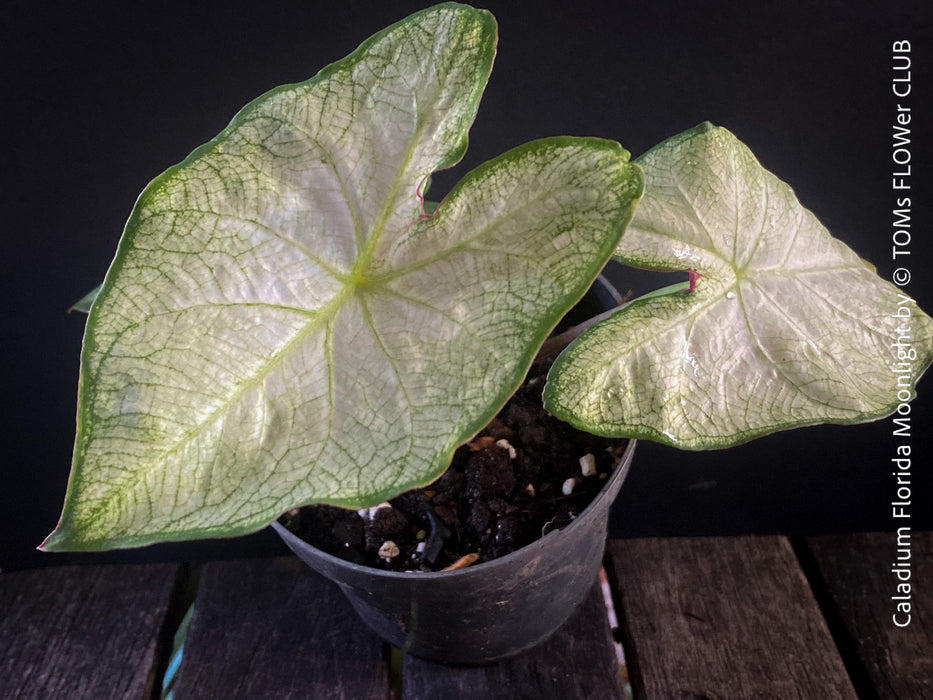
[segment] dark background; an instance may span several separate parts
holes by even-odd
[[[401,2],[270,2],[5,3],[0,11],[3,134],[2,167],[3,295],[3,446],[0,467],[0,567],[6,569],[69,561],[231,556],[283,550],[268,531],[249,538],[94,555],[44,555],[34,549],[57,522],[69,471],[83,315],[65,313],[70,304],[101,282],[135,198],[150,179],[220,131],[243,104],[278,84],[303,80],[353,50],[366,37],[424,5]],[[912,43],[912,106],[913,234],[910,292],[926,310],[933,310],[930,177],[933,70],[933,14],[919,2],[797,2],[772,4],[649,2],[488,2],[501,24],[497,62],[471,135],[471,148],[456,174],[529,139],[559,134],[614,137],[636,156],[665,138],[705,120],[730,128],[836,234],[891,278],[891,132],[897,101],[891,90],[893,41],[907,39]],[[768,532],[801,533],[893,529],[889,502],[893,495],[891,422],[886,419],[867,426],[810,428],[771,436],[727,452],[689,453],[642,443],[631,477],[613,511],[614,536]],[[913,528],[933,528],[933,478],[929,475],[931,380],[924,381],[914,407]],[[670,281],[612,272],[618,285],[638,291]],[[449,187],[456,175],[437,179],[434,193]]]

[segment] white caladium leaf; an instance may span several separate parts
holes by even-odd
[[[848,423],[875,419],[891,413],[905,395],[912,396],[916,381],[930,363],[933,350],[933,322],[900,290],[878,277],[870,266],[828,232],[797,200],[791,188],[761,166],[749,150],[728,131],[705,124],[662,143],[637,160],[645,169],[646,192],[616,254],[632,266],[664,270],[696,270],[695,289],[638,300],[581,336],[553,365],[545,392],[545,405],[556,416],[593,433],[647,438],[686,449],[710,449],[730,446],[776,430],[823,422]],[[909,348],[916,358],[897,365]],[[891,370],[907,366],[913,370],[905,375]]]
[[[595,139],[555,138],[522,146],[469,173],[431,216],[424,214],[419,190],[432,172],[459,160],[493,61],[497,28],[490,14],[458,5],[442,5],[416,14],[369,39],[357,51],[306,82],[277,88],[245,107],[219,136],[149,184],[137,202],[106,280],[90,311],[84,346],[74,464],[61,522],[43,546],[49,550],[99,549],[255,531],[291,507],[313,502],[366,507],[441,475],[455,448],[482,428],[518,386],[546,334],[582,295],[613,251],[643,188],[641,172],[617,143]]]

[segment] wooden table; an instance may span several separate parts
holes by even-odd
[[[450,667],[394,654],[362,625],[338,590],[291,557],[215,562],[202,565],[168,564],[54,567],[0,574],[0,699],[157,698],[172,658],[173,636],[193,598],[195,602],[178,670],[170,674],[172,699],[289,698],[418,698],[599,699],[626,697],[626,672],[635,698],[685,699],[722,698],[933,698],[933,533],[915,532],[899,542],[892,532],[790,539],[784,537],[690,538],[614,540],[607,547],[606,571],[620,626],[612,630],[600,585],[558,634],[525,655],[485,668]],[[898,578],[891,568],[899,554],[910,554],[910,600],[896,601]],[[911,604],[911,624],[899,628],[892,618],[898,602]],[[626,665],[620,667],[614,637],[625,647]]]

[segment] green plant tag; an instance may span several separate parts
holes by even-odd
[[[704,124],[662,143],[637,160],[646,172],[646,193],[616,255],[632,266],[666,270],[694,269],[701,274],[694,289],[637,301],[581,336],[554,364],[545,392],[546,408],[559,417],[592,433],[641,437],[688,449],[723,448],[777,430],[822,422],[849,423],[875,419],[892,413],[903,396],[912,396],[916,381],[930,363],[933,350],[933,322],[902,291],[878,277],[870,266],[828,232],[797,200],[791,188],[763,168],[748,149],[727,130]],[[908,363],[899,354],[898,344],[916,354]],[[892,371],[907,366],[907,375]]]
[[[219,136],[155,179],[138,199],[114,262],[90,313],[84,346],[74,464],[61,523],[43,546],[48,550],[100,549],[255,531],[291,507],[317,501],[362,508],[433,480],[447,467],[453,450],[487,423],[518,385],[547,333],[586,290],[614,249],[642,190],[641,171],[618,144],[597,139],[555,138],[522,146],[467,174],[431,217],[423,212],[419,189],[433,171],[459,161],[493,61],[496,29],[491,14],[458,5],[442,5],[414,15],[367,40],[358,50],[304,83],[279,87],[245,107]]]

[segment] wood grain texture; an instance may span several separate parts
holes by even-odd
[[[204,568],[174,696],[180,700],[238,698],[281,700],[315,698],[362,700],[388,697],[388,670],[382,642],[365,627],[337,587],[316,574],[295,557],[208,563]]]
[[[599,700],[623,697],[621,670],[616,659],[601,591],[596,585],[588,597],[567,623],[551,637],[535,648],[519,656],[489,666],[477,667],[449,666],[408,656],[403,662],[403,700],[427,700],[453,698],[460,700]]]
[[[164,622],[179,568],[173,564],[151,564],[147,565],[73,566],[48,568],[0,574],[0,697],[21,699],[80,698],[132,699],[149,698],[155,687]]]
[[[664,699],[763,698],[855,698],[856,696],[827,627],[788,541],[782,537],[740,537],[619,540],[609,542],[610,576],[614,581],[633,691],[639,700]]]
[[[810,537],[805,540],[829,596],[845,629],[845,646],[852,645],[868,681],[874,690],[865,696],[886,699],[919,700],[933,696],[933,532],[911,532],[908,539],[902,535],[899,548],[896,533],[871,533]],[[897,603],[910,603],[910,623],[900,628],[893,619]],[[896,586],[903,583],[910,584],[909,601],[893,600],[893,596],[905,596]],[[903,624],[908,620],[905,612],[899,612],[897,621]],[[903,571],[905,580],[898,578],[892,569]]]

